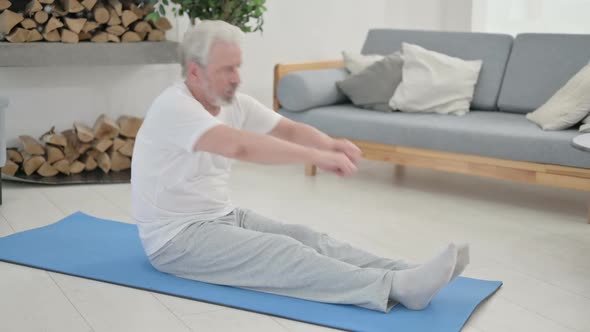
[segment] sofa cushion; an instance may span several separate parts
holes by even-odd
[[[515,39],[498,102],[499,110],[507,112],[528,113],[538,108],[552,96],[590,60],[590,35],[560,34],[536,34],[529,33],[518,35]]]
[[[341,103],[348,102],[347,97],[336,87],[336,82],[345,79],[349,74],[345,68],[338,68],[336,69],[314,70],[299,71],[287,74],[279,81],[277,89],[277,97],[282,107],[292,111],[300,111],[316,107]]]
[[[385,55],[400,51],[403,42],[415,44],[431,50],[466,60],[482,60],[483,64],[475,90],[472,105],[472,109],[489,110],[495,110],[503,75],[512,44],[513,36],[501,34],[462,32],[428,31],[385,29],[374,29],[369,31],[362,50],[362,54],[378,54]]]
[[[493,112],[471,112],[461,117],[453,117],[446,115],[427,113],[406,113],[396,112],[392,113],[368,112],[361,110],[352,105],[334,105],[301,112],[279,111],[282,115],[293,120],[309,124],[335,137],[343,137],[386,144],[398,145],[451,152],[484,156],[501,159],[516,160],[590,168],[590,153],[580,151],[571,146],[571,139],[580,133],[576,130],[570,130],[545,132],[520,114]]]
[[[395,91],[402,79],[402,73],[403,61],[400,55],[390,55],[381,60],[376,62],[360,72],[338,82],[337,85],[342,91],[356,106],[381,111],[392,111],[388,104]]]

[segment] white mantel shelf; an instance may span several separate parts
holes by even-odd
[[[0,42],[0,67],[37,67],[60,66],[100,66],[123,65],[166,64],[178,63],[177,51],[178,43],[171,41],[156,42],[112,43],[101,43],[83,42],[75,44],[41,42],[19,43]]]

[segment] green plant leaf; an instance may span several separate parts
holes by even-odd
[[[160,17],[157,13],[153,12],[152,12],[150,13],[146,16],[147,21],[148,20],[150,20],[155,22]]]
[[[166,15],[162,4],[167,5],[171,3],[178,6],[172,8],[172,12],[177,16],[187,15],[193,22],[196,17],[202,20],[223,20],[238,27],[245,32],[252,32],[262,30],[262,26],[264,22],[262,18],[267,9],[265,5],[266,0],[170,0],[161,0],[160,6],[157,11],[162,15]]]

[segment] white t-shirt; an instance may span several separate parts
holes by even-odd
[[[281,116],[247,95],[238,93],[232,104],[221,108],[220,113],[216,116],[211,115],[191,94],[184,82],[178,82],[168,88],[154,100],[137,135],[134,148],[131,180],[133,213],[145,251],[149,255],[154,253],[193,221],[212,220],[228,214],[234,209],[229,196],[228,183],[232,160],[219,155],[193,150],[195,144],[203,133],[215,126],[223,124],[230,127],[263,134],[270,132],[280,120]]]

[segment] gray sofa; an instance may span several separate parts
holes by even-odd
[[[393,112],[387,113],[357,108],[339,91],[335,83],[349,75],[340,61],[305,64],[280,64],[275,67],[275,108],[281,114],[293,120],[309,124],[335,137],[346,137],[359,143],[369,158],[389,161],[395,164],[429,167],[442,170],[590,191],[590,154],[571,147],[571,140],[579,134],[578,127],[561,131],[544,131],[525,118],[525,114],[540,106],[590,60],[590,35],[540,34],[521,34],[514,38],[510,35],[479,33],[376,29],[369,31],[361,53],[386,55],[400,50],[402,42],[413,43],[432,50],[468,60],[482,59],[483,64],[473,98],[471,112],[463,116]]]

